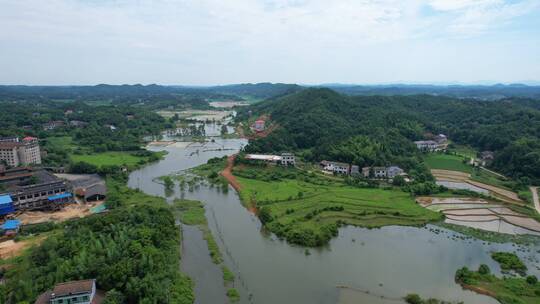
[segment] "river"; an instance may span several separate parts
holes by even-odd
[[[539,275],[540,247],[525,247],[512,244],[490,244],[430,225],[422,228],[392,226],[379,229],[348,227],[340,228],[339,235],[323,248],[309,249],[308,255],[305,248],[288,244],[263,230],[258,219],[242,206],[237,195],[232,188],[225,193],[216,188],[201,186],[191,191],[181,192],[178,186],[169,198],[180,197],[204,201],[210,228],[225,258],[225,264],[238,276],[234,286],[241,292],[241,303],[258,303],[262,304],[289,303],[301,304],[306,303],[404,303],[399,299],[409,293],[417,293],[424,297],[433,297],[448,301],[461,301],[474,304],[499,303],[491,298],[464,290],[454,282],[455,271],[462,266],[477,269],[480,264],[487,264],[495,274],[500,274],[500,267],[490,257],[490,251],[516,251],[528,266],[531,274]],[[152,150],[166,150],[169,154],[162,160],[131,173],[128,185],[154,195],[165,196],[164,187],[153,181],[154,178],[203,164],[210,158],[232,154],[246,144],[243,139],[217,139],[214,145],[232,150],[214,151],[198,145],[148,148]],[[201,233],[197,228],[183,226],[182,268],[195,282],[196,303],[226,303],[225,289],[222,283],[220,266],[213,264]]]

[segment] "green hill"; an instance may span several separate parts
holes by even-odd
[[[427,134],[446,134],[455,143],[471,146],[480,151],[489,150],[495,151],[494,169],[527,183],[531,182],[540,183],[540,112],[529,105],[535,101],[519,99],[506,99],[498,101],[485,101],[470,99],[457,99],[448,97],[427,95],[401,96],[346,96],[326,88],[311,88],[281,97],[271,99],[244,109],[240,114],[239,119],[247,119],[249,115],[255,116],[264,114],[269,115],[271,122],[279,126],[269,136],[251,141],[246,150],[252,152],[276,152],[290,150],[301,152],[305,159],[316,161],[327,158],[339,161],[351,162],[360,165],[381,165],[398,164],[408,169],[416,167],[421,157],[413,143],[414,140],[424,139]]]

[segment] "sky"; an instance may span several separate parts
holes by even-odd
[[[356,84],[419,83],[507,83],[540,81],[540,0],[190,0],[121,0],[0,0],[0,84],[57,85],[127,84],[208,85],[254,82],[277,82],[307,84],[341,83]]]

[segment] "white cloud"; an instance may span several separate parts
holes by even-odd
[[[347,70],[347,65],[356,67],[367,58],[386,60],[385,53],[397,57],[409,55],[400,53],[414,48],[415,44],[473,35],[479,36],[505,26],[525,15],[537,11],[539,1],[525,0],[508,2],[501,0],[344,0],[339,1],[317,0],[159,0],[120,1],[30,0],[0,0],[0,70],[9,72],[0,74],[0,82],[34,77],[40,81],[50,79],[55,72],[51,67],[61,67],[65,78],[81,79],[85,81],[106,82],[95,78],[123,79],[127,81],[185,83],[194,82],[199,83],[276,80],[286,81],[291,75],[304,82],[322,80],[333,65]],[[428,5],[437,14],[425,15],[421,10]],[[354,77],[356,70],[342,72]]]

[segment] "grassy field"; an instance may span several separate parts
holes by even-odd
[[[455,153],[460,156],[468,158],[476,158],[477,154],[477,151],[471,147],[459,145],[453,145],[455,146],[451,149],[450,150],[451,153]]]
[[[437,153],[431,153],[425,156],[425,162],[429,169],[433,169],[450,170],[463,172],[468,173],[472,173],[473,167],[467,164],[463,163],[464,158],[460,156],[456,155]]]
[[[73,162],[85,162],[93,164],[97,166],[111,165],[130,166],[130,167],[135,165],[143,158],[132,155],[128,152],[107,152],[92,154],[78,155],[72,154],[70,157]]]
[[[110,151],[108,152],[97,153],[89,154],[70,154],[71,161],[76,162],[84,162],[92,164],[98,167],[116,165],[121,166],[125,166],[129,168],[135,168],[140,165],[151,161],[151,156],[141,156],[137,155],[133,152],[123,151]],[[166,153],[164,152],[156,152],[160,158],[162,156]]]
[[[242,188],[240,195],[243,202],[259,208],[259,216],[268,229],[292,243],[310,246],[319,246],[326,243],[337,234],[337,227],[346,224],[371,228],[389,225],[421,225],[431,221],[439,220],[442,216],[419,206],[409,194],[396,189],[387,190],[368,188],[355,188],[333,180],[326,180],[322,177],[308,177],[299,172],[296,178],[290,178],[292,172],[283,173],[290,177],[276,180],[267,181],[256,178],[249,178],[238,176],[243,174],[236,169],[235,173]],[[267,178],[266,174],[259,174],[258,178]],[[257,169],[263,171],[266,169]]]
[[[76,147],[77,149],[77,145],[73,143],[72,137],[68,136],[64,136],[60,137],[48,137],[46,140],[46,146],[54,148],[63,149],[65,149],[69,151],[67,152],[72,152]]]

